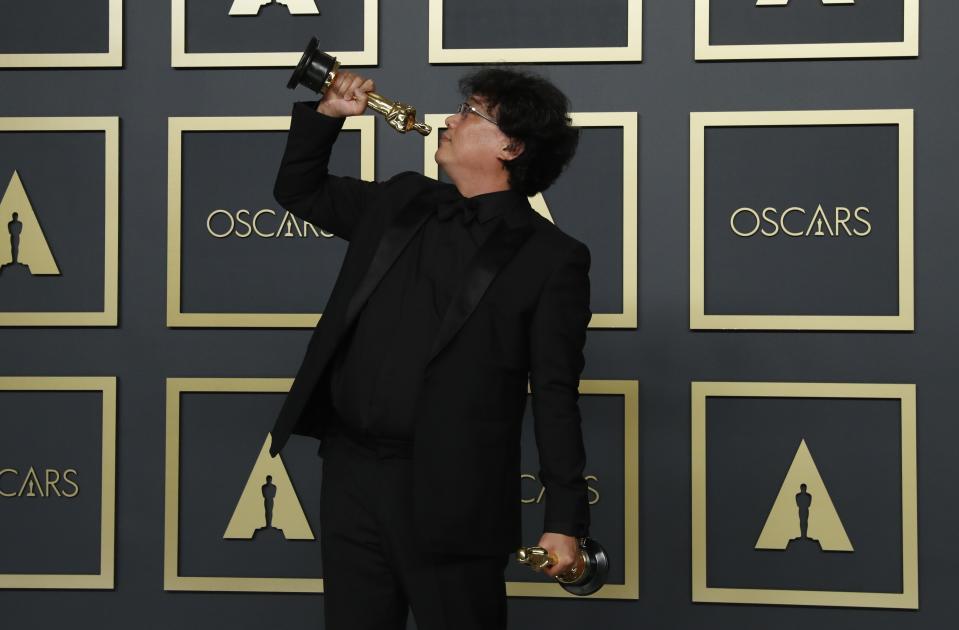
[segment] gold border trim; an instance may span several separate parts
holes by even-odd
[[[183,392],[288,392],[293,380],[289,378],[170,378],[166,382],[166,430],[164,522],[164,591],[214,591],[323,593],[323,578],[274,578],[195,576],[180,576],[178,565],[179,541],[179,483],[180,399]],[[639,419],[638,382],[634,380],[582,380],[579,389],[582,394],[622,395],[624,399],[624,501],[625,583],[607,584],[591,599],[637,599],[639,572],[639,468],[638,461]],[[574,597],[555,584],[543,583],[507,582],[507,595],[523,597]]]
[[[182,311],[181,294],[182,252],[181,248],[182,222],[182,135],[186,132],[251,131],[287,131],[291,120],[289,116],[249,116],[225,117],[169,117],[168,122],[168,178],[167,323],[168,327],[227,328],[314,328],[323,314],[287,313],[206,313]],[[373,181],[375,160],[374,149],[375,129],[373,115],[347,117],[343,131],[360,131],[360,178],[367,181]]]
[[[783,382],[704,382],[692,381],[691,386],[692,573],[692,601],[697,602],[918,609],[917,445],[916,440],[916,386],[912,384],[827,383]],[[860,398],[865,399],[898,399],[901,403],[902,580],[903,593],[885,593],[708,587],[707,581],[706,478],[706,397]]]
[[[115,578],[116,479],[116,456],[117,388],[115,376],[20,376],[16,377],[0,377],[0,391],[100,391],[102,395],[101,499],[100,522],[100,571],[96,574],[0,574],[0,589],[113,589]]]
[[[593,329],[607,328],[624,329],[636,329],[638,320],[638,118],[637,112],[572,112],[572,125],[579,127],[621,127],[623,131],[623,172],[622,245],[623,249],[622,276],[623,311],[619,313],[593,313],[588,328]],[[424,138],[424,174],[434,179],[438,178],[438,166],[433,158],[438,145],[439,131],[445,127],[445,119],[452,114],[426,114],[423,121],[434,128],[435,132]]]
[[[211,68],[216,67],[296,67],[303,50],[291,52],[243,52],[221,53],[190,53],[186,51],[186,0],[171,0],[171,67]],[[327,51],[334,56],[345,66],[374,66],[378,64],[378,0],[363,0],[363,49],[359,51]]]
[[[821,330],[914,331],[914,254],[913,250],[914,180],[914,137],[912,109],[863,109],[852,110],[737,111],[733,112],[691,112],[689,122],[690,152],[689,174],[690,258],[689,313],[690,329],[707,330],[733,329],[744,330]],[[899,149],[898,214],[899,225],[898,246],[898,315],[758,315],[754,314],[710,315],[705,313],[705,216],[705,128],[710,127],[857,125],[874,125],[897,124]]]
[[[565,47],[543,48],[497,48],[453,49],[443,47],[443,0],[429,0],[429,64],[454,64],[488,62],[532,63],[585,62],[601,62],[642,61],[643,0],[627,0],[627,45],[619,47]]]
[[[181,394],[185,392],[250,392],[283,393],[288,392],[293,382],[293,378],[166,378],[166,431],[164,521],[164,591],[213,591],[323,593],[323,578],[280,578],[189,576],[179,576],[179,538],[180,404]]]
[[[6,53],[0,54],[0,68],[68,68],[91,67],[123,67],[123,0],[109,0],[108,11],[108,51],[103,53]]]
[[[710,0],[695,0],[695,61],[725,60],[842,58],[918,57],[919,52],[919,0],[903,0],[904,40],[887,42],[810,43],[802,44],[748,44],[714,45],[709,43],[710,27]]]
[[[104,131],[104,151],[105,155],[104,178],[104,311],[0,312],[0,326],[114,326],[118,324],[119,231],[119,117],[0,117],[0,132],[75,131]]]

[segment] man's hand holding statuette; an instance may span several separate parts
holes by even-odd
[[[336,75],[335,81],[327,90],[317,106],[316,111],[325,115],[333,117],[344,117],[362,114],[366,109],[369,92],[373,92],[375,88],[373,80],[347,71],[339,70]]]
[[[554,577],[571,569],[579,556],[579,543],[576,537],[553,532],[544,532],[539,541],[537,546],[544,548],[557,559],[557,564],[542,570],[547,576]]]

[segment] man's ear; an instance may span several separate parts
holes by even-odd
[[[514,139],[508,139],[508,144],[503,147],[500,152],[500,159],[503,160],[508,161],[516,158],[523,153],[525,146],[522,141]]]

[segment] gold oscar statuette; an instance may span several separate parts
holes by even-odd
[[[589,595],[597,591],[605,584],[609,569],[609,560],[605,549],[597,542],[590,538],[586,537],[579,539],[579,546],[578,555],[572,567],[564,573],[559,574],[554,577],[566,591],[576,595]],[[517,551],[517,561],[522,564],[527,564],[533,571],[540,571],[555,565],[558,561],[556,557],[543,548],[535,547],[520,547]]]
[[[318,39],[312,37],[287,84],[288,89],[293,89],[298,85],[303,85],[321,95],[335,82],[339,63],[336,58],[318,49]],[[412,106],[388,99],[374,92],[368,92],[367,107],[383,115],[390,126],[403,134],[413,129],[424,136],[429,135],[432,130],[430,126],[416,120],[416,110]]]

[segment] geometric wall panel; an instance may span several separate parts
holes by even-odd
[[[459,0],[429,0],[429,63],[476,63],[493,62],[504,63],[610,62],[642,60],[642,0],[595,0],[585,3],[574,0],[524,0],[523,4],[508,0],[490,0],[481,4]],[[560,12],[565,16],[563,21],[544,29],[544,21],[538,18],[545,12]],[[454,41],[458,47],[450,47]]]
[[[908,109],[888,110],[842,110],[691,112],[690,117],[689,187],[690,253],[689,313],[690,329],[793,330],[914,330],[913,195],[913,111]]]
[[[0,117],[0,292],[0,326],[116,326],[118,321],[119,197],[119,119],[115,117]]]
[[[706,60],[914,57],[918,56],[919,38],[919,0],[820,0],[695,0],[695,60]]]
[[[10,1],[0,4],[0,68],[78,68],[121,67],[123,63],[123,0],[46,0],[42,2],[30,1]]]
[[[0,443],[0,589],[114,589],[115,566],[116,492],[116,377],[76,376],[0,376],[0,427],[5,438]]]
[[[320,49],[334,56],[345,66],[377,66],[378,16],[378,0],[291,0],[287,2],[248,0],[171,0],[172,16],[171,50],[173,67],[292,67],[296,65],[308,40],[315,35],[319,36]]]
[[[290,122],[290,116],[251,116],[247,117],[170,117],[169,122],[168,245],[167,266],[167,326],[176,327],[314,328],[348,244],[279,207],[271,193]],[[330,168],[334,172],[372,182],[374,161],[374,121],[371,115],[349,117],[345,122]]]
[[[738,382],[692,382],[692,597],[695,602],[918,609],[916,388],[914,384]]]

